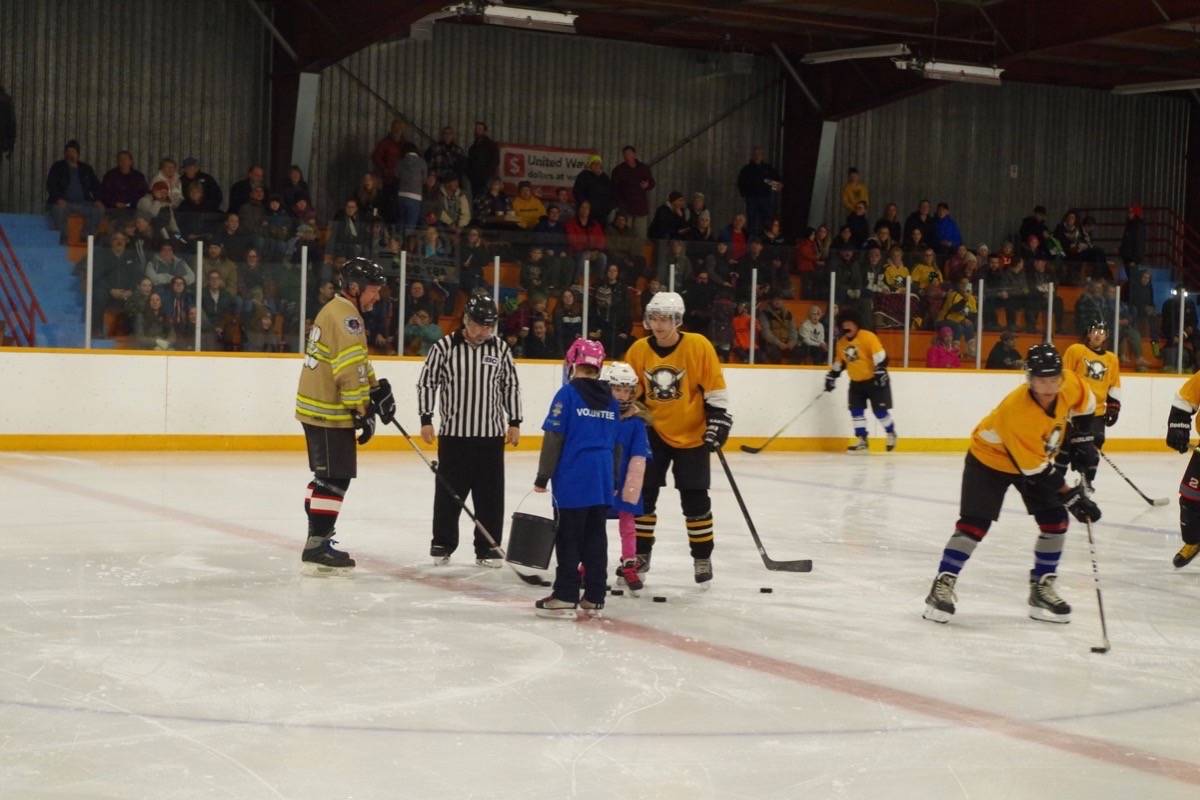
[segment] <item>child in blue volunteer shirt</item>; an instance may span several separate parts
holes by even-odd
[[[639,383],[638,375],[628,363],[617,361],[608,363],[600,378],[607,383],[620,408],[620,419],[617,438],[620,460],[612,511],[609,515],[617,517],[621,546],[621,562],[616,571],[618,585],[624,583],[634,596],[643,588],[643,581],[637,571],[636,552],[636,517],[643,514],[642,491],[647,461],[652,457],[647,432],[648,410],[634,399]]]
[[[534,603],[537,615],[547,617],[574,618],[579,607],[589,616],[598,616],[606,595],[607,550],[606,517],[614,495],[614,458],[619,463],[617,443],[619,408],[607,385],[598,379],[605,353],[600,342],[586,341],[571,350],[571,381],[556,393],[542,428],[545,433],[533,491],[544,493],[551,482],[558,520],[556,543],[557,568],[552,594]],[[581,578],[578,567],[583,564],[583,601],[579,597]]]

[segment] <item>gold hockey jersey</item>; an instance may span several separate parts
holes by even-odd
[[[1096,409],[1095,396],[1076,373],[1064,371],[1062,385],[1051,411],[1044,410],[1032,396],[1028,385],[1021,385],[1009,393],[1000,404],[977,425],[972,434],[970,453],[987,466],[998,471],[1013,474],[1033,475],[1042,471],[1062,446],[1067,422],[1077,416],[1094,414]]]
[[[353,413],[363,414],[367,408],[370,390],[377,382],[368,354],[364,322],[355,304],[339,293],[318,312],[307,340],[306,355],[297,390],[295,417],[303,423],[327,428],[353,428]]]
[[[868,330],[860,329],[852,340],[844,335],[839,338],[836,345],[836,356],[833,366],[834,371],[845,370],[850,380],[856,382],[871,380],[877,365],[883,362],[886,357],[886,353],[882,344],[876,335]]]
[[[679,342],[672,348],[666,351],[651,344],[652,336],[636,340],[624,357],[639,377],[645,403],[651,414],[653,429],[666,444],[676,448],[694,448],[702,445],[707,422],[704,407],[705,403],[728,411],[728,396],[721,366],[712,343],[702,335],[681,332]]]
[[[1120,385],[1119,360],[1113,352],[1107,350],[1099,354],[1083,343],[1076,343],[1068,347],[1063,355],[1063,365],[1064,371],[1074,372],[1082,378],[1095,395],[1098,408],[1105,405],[1109,396],[1120,403]]]
[[[1174,398],[1172,405],[1190,414],[1195,414],[1200,405],[1200,373],[1196,373],[1183,384]],[[1200,414],[1195,419],[1196,432],[1200,432]]]

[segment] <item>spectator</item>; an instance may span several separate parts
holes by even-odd
[[[83,236],[92,235],[102,218],[104,205],[101,198],[101,184],[91,166],[80,160],[80,144],[73,139],[64,144],[64,158],[52,164],[47,177],[47,208],[52,220],[54,228],[60,231],[62,243],[66,243],[66,221],[71,214],[80,214],[84,219]]]
[[[865,292],[860,299],[861,314],[864,319],[870,319],[872,311],[872,292],[884,293],[888,291],[884,283],[884,274],[886,265],[878,248],[871,247],[867,249],[863,255],[863,275],[865,283]]]
[[[1017,330],[1017,317],[1019,312],[1027,309],[1027,299],[1029,292],[1029,277],[1025,270],[1023,260],[1016,260],[1009,269],[1002,271],[1001,276],[1000,288],[1002,292],[1000,303],[1005,312],[1006,330]],[[1029,323],[1028,318],[1026,322],[1027,328]]]
[[[591,216],[602,227],[607,224],[609,215],[616,205],[616,196],[612,180],[604,171],[601,156],[593,154],[588,159],[586,168],[577,175],[573,188],[573,194],[577,209],[586,201],[590,203],[592,211]]]
[[[847,181],[841,191],[841,199],[843,207],[848,215],[856,213],[858,204],[862,203],[865,207],[869,206],[869,191],[867,185],[862,180],[859,170],[853,166],[848,169]]]
[[[750,160],[740,171],[737,180],[738,189],[746,204],[746,216],[747,228],[750,235],[758,235],[768,219],[774,215],[775,198],[782,188],[782,177],[776,169],[765,162],[765,150],[760,146],[754,146]]]
[[[926,356],[926,368],[961,368],[961,356],[957,345],[954,340],[954,329],[949,325],[941,325],[938,330],[938,335],[931,345]]]
[[[143,271],[134,254],[127,250],[128,238],[123,232],[117,231],[111,235],[108,249],[96,250],[94,258],[93,335],[106,336],[110,331],[120,336],[132,330],[132,320],[125,316],[125,308],[137,290],[138,285],[143,279]],[[111,327],[106,324],[105,315],[111,313],[113,318]]]
[[[671,240],[669,244],[668,251],[659,268],[657,275],[660,285],[669,286],[668,290],[677,291],[693,278],[693,266],[690,259],[687,255],[685,242],[678,240]],[[674,289],[669,288],[672,286],[670,279],[672,272],[671,267],[674,267]],[[759,248],[761,253],[761,242]]]
[[[800,363],[816,365],[828,364],[828,344],[826,331],[822,319],[822,309],[815,304],[809,306],[806,319],[800,326],[798,332],[800,343]]]
[[[210,272],[215,271],[222,277],[222,287],[235,294],[239,291],[240,283],[237,265],[224,255],[222,241],[214,239],[207,243],[203,267]]]
[[[307,305],[310,312],[308,316],[310,322],[320,309],[334,298],[337,293],[337,289],[334,283],[330,280],[322,280],[317,285],[314,300]]]
[[[617,209],[626,213],[636,236],[643,239],[647,238],[647,224],[649,213],[648,193],[656,184],[650,169],[645,163],[638,160],[635,148],[631,145],[626,145],[622,150],[623,161],[612,170],[612,185]]]
[[[282,195],[272,194],[268,199],[265,221],[265,246],[264,257],[273,263],[282,261],[289,255],[290,251],[295,245],[292,240],[294,235],[294,221],[283,206]]]
[[[441,338],[443,333],[440,327],[430,317],[428,312],[423,309],[419,309],[410,316],[405,327],[405,337],[406,343],[405,354],[424,356],[428,354],[430,346]]]
[[[871,236],[867,214],[867,204],[861,201],[846,219],[846,225],[851,231],[851,239],[856,247],[863,247]]]
[[[689,253],[693,259],[700,259],[713,252],[718,237],[712,226],[712,220],[711,213],[705,208],[693,219],[689,220],[690,229],[688,233]]]
[[[559,187],[556,191],[556,197],[550,207],[558,207],[561,219],[567,220],[575,216],[576,210],[576,205],[572,197],[571,190],[564,187]]]
[[[172,343],[174,336],[170,325],[162,313],[163,303],[162,296],[152,292],[148,297],[143,311],[134,320],[134,335],[136,343],[141,349],[162,350],[172,349]]]
[[[445,126],[440,130],[438,140],[429,146],[425,151],[424,158],[429,172],[436,175],[453,174],[461,177],[466,174],[467,160],[466,151],[456,142],[456,133],[453,127]]]
[[[317,215],[316,210],[312,207],[310,199],[304,196],[296,197],[294,204],[289,209],[290,215],[299,223],[316,226],[317,222]]]
[[[643,251],[644,237],[637,237],[629,226],[628,214],[620,210],[614,214],[613,222],[606,235],[610,268],[613,264],[618,267],[623,280],[628,283],[634,283],[647,272]]]
[[[952,328],[955,334],[955,339],[964,339],[970,343],[970,352],[973,356],[973,346],[975,334],[975,318],[978,312],[977,301],[973,293],[972,284],[963,278],[947,295],[937,320],[938,324],[944,323]]]
[[[858,254],[855,250],[848,248],[839,248],[832,270],[835,283],[834,291],[837,305],[845,307],[852,306],[858,306],[864,298],[864,293],[866,289],[866,275],[865,264],[857,258]]]
[[[1188,371],[1194,371],[1197,316],[1195,303],[1181,285],[1177,285],[1163,303],[1160,316],[1162,337],[1165,344],[1161,354],[1164,364],[1164,371],[1173,372],[1177,369],[1180,342],[1179,335],[1180,306],[1183,306],[1184,335],[1182,344],[1183,350],[1183,368]]]
[[[902,246],[905,253],[911,258],[918,258],[922,256],[925,250],[933,240],[925,238],[923,227],[917,226],[907,230],[905,242]]]
[[[164,181],[158,181],[151,187],[150,192],[142,197],[138,202],[136,207],[139,215],[149,218],[152,222],[155,235],[160,238],[170,237],[178,237],[180,232],[169,197],[169,185]]]
[[[200,181],[194,181],[188,185],[186,197],[175,212],[175,217],[181,237],[190,244],[205,238],[207,234],[210,221],[210,215],[204,195],[204,184]]]
[[[750,234],[747,229],[748,220],[746,215],[739,213],[734,216],[733,220],[718,236],[718,241],[722,241],[728,244],[730,260],[734,262],[740,262],[747,254]]]
[[[248,318],[245,325],[245,341],[242,347],[245,352],[265,352],[276,353],[285,351],[285,343],[275,329],[277,324],[282,324],[282,317],[264,306],[258,310]]]
[[[667,201],[656,210],[654,218],[649,227],[648,234],[650,238],[660,242],[666,240],[683,240],[690,237],[692,229],[687,221],[684,209],[686,202],[683,194],[677,191],[672,191],[669,195]],[[665,253],[665,248],[661,248]]]
[[[128,323],[128,333],[132,334],[135,328],[137,317],[145,312],[150,297],[155,295],[153,283],[149,278],[143,276],[137,281],[135,289],[125,303],[123,307],[123,312]]]
[[[492,178],[487,185],[487,191],[476,195],[473,204],[474,222],[485,227],[494,226],[498,223],[507,224],[513,222],[513,212],[510,198],[503,192],[503,181],[499,178]]]
[[[354,196],[358,203],[360,214],[364,220],[369,222],[385,219],[388,200],[383,193],[381,181],[372,173],[368,172],[363,175],[359,185],[355,192]],[[412,151],[405,155],[412,155],[420,166],[420,176],[415,184],[411,184],[406,188],[411,194],[415,195],[418,206],[420,201],[420,189],[425,173],[424,161]],[[402,159],[398,170],[402,171],[406,162]],[[398,195],[401,190],[398,185],[397,189]]]
[[[406,316],[410,317],[417,310],[425,309],[431,320],[438,321],[442,317],[443,307],[437,299],[430,296],[424,282],[420,280],[414,280],[409,283],[405,305]]]
[[[185,197],[188,195],[189,186],[197,182],[202,186],[205,211],[212,213],[218,213],[221,209],[223,198],[223,193],[217,181],[210,175],[201,170],[198,160],[193,155],[183,159],[182,168],[181,187]]]
[[[453,175],[448,175],[443,179],[440,191],[440,206],[438,214],[438,222],[456,233],[470,224],[471,217],[471,205],[466,193],[462,191],[459,185],[459,179]]]
[[[936,244],[937,240],[936,220],[932,214],[932,207],[929,200],[924,199],[919,202],[918,208],[909,215],[904,226],[904,240],[908,242],[913,241],[912,231],[917,229],[921,231],[918,247],[923,250],[924,246]]]
[[[1023,368],[1024,363],[1020,353],[1015,346],[1016,334],[1011,331],[1004,331],[987,356],[985,368],[991,370],[1019,370]]]
[[[562,291],[554,312],[553,321],[557,351],[565,353],[570,344],[582,336],[582,305],[576,298],[576,293],[572,289],[568,288]]]
[[[126,219],[122,224],[122,229],[129,237],[128,249],[133,252],[139,264],[144,268],[149,262],[157,249],[153,229],[149,219],[142,215],[138,215],[131,219]]]
[[[202,318],[201,325],[203,348],[207,350],[231,348],[226,336],[230,323],[235,321],[238,303],[230,293],[225,291],[221,275],[217,270],[210,270],[207,275],[207,286],[201,294],[201,304]]]
[[[288,210],[293,207],[298,199],[303,198],[311,204],[311,195],[309,187],[303,176],[303,172],[298,165],[292,164],[289,168],[287,178],[279,191],[283,207]]]
[[[256,290],[265,290],[267,286],[268,276],[262,262],[261,254],[254,248],[250,248],[245,251],[243,263],[236,265],[232,275],[227,270],[221,270],[224,288],[237,297],[239,290],[243,294]],[[298,285],[294,297],[298,300]]]
[[[145,273],[157,287],[170,285],[175,278],[181,278],[187,286],[194,285],[195,275],[191,268],[186,261],[177,257],[175,253],[174,245],[170,240],[165,240],[160,243],[156,255],[146,264]]]
[[[590,261],[590,269],[604,271],[607,267],[607,258],[603,251],[606,246],[606,238],[603,225],[591,216],[592,207],[589,201],[584,200],[579,203],[576,216],[565,225],[568,253],[575,261],[575,270],[571,285],[582,277],[584,260]]]
[[[1102,277],[1114,282],[1119,273],[1114,274],[1109,268],[1105,251],[1100,247],[1096,245],[1093,237],[1096,223],[1094,217],[1086,216],[1080,224],[1080,242],[1083,247],[1080,258],[1093,265],[1090,274],[1095,277]]]
[[[793,299],[795,296],[790,267],[785,263],[783,255],[779,250],[763,250],[767,254],[769,277],[769,285],[772,293],[784,299]]]
[[[898,247],[894,247],[889,253],[882,277],[882,290],[886,292],[895,293],[903,292],[906,287],[906,281],[912,276],[903,261],[903,251]],[[924,267],[922,275],[928,275],[929,264],[920,263],[917,268]],[[932,268],[936,271],[936,265]],[[932,251],[928,251],[931,256]]]
[[[460,289],[469,296],[479,287],[488,288],[484,281],[483,270],[492,263],[493,259],[483,240],[480,228],[472,227],[467,230],[466,237],[460,248]]]
[[[142,197],[148,193],[149,187],[144,174],[134,168],[134,159],[130,150],[121,150],[117,155],[117,165],[106,173],[101,183],[100,194],[105,206],[109,209],[123,211],[134,208]]]
[[[1147,371],[1148,363],[1142,355],[1142,344],[1141,335],[1133,323],[1134,317],[1130,304],[1123,300],[1118,300],[1118,287],[1113,284],[1108,284],[1105,291],[1105,298],[1108,309],[1108,318],[1112,319],[1109,328],[1119,332],[1120,345],[1129,351],[1130,361],[1134,362],[1137,372]],[[1120,353],[1116,354],[1120,360]]]
[[[178,166],[172,158],[164,158],[160,160],[158,171],[150,181],[152,187],[160,181],[167,183],[169,190],[169,200],[173,209],[177,209],[184,199],[182,183],[178,170]]]
[[[682,294],[685,304],[684,326],[686,330],[706,336],[711,329],[713,305],[715,300],[718,287],[711,281],[707,272],[699,271],[694,276],[692,280],[683,285]]]
[[[731,355],[740,362],[745,363],[749,362],[751,317],[749,311],[749,303],[744,301],[737,304],[735,314],[731,323],[732,334],[731,339]],[[760,347],[759,343],[755,342],[757,351]]]
[[[548,329],[547,322],[544,318],[535,318],[531,324],[530,331],[524,342],[523,356],[530,359],[551,360],[559,360],[563,358],[563,352],[558,346],[555,337],[551,335]]]
[[[601,341],[609,358],[620,359],[631,344],[632,321],[628,303],[627,287],[621,282],[615,265],[610,265],[608,271],[600,285],[594,290],[589,323],[589,337]]]
[[[527,296],[513,311],[504,317],[502,327],[506,336],[515,336],[519,342],[527,337],[532,321],[537,318],[546,316],[546,294],[541,291],[535,291]]]
[[[974,260],[978,259],[975,255],[971,254],[966,245],[960,244],[953,254],[948,257],[944,263],[946,278],[956,283],[959,278],[963,277],[966,265],[969,259]],[[984,263],[987,263],[987,258],[984,256]]]
[[[265,196],[264,170],[261,165],[254,164],[247,170],[246,177],[236,182],[231,186],[228,209],[229,213],[239,212],[243,205],[250,200],[252,190],[256,187],[263,187]]]
[[[733,320],[736,310],[731,292],[724,288],[718,288],[712,305],[710,329],[708,334],[721,361],[728,362],[732,348],[733,334]]]
[[[903,228],[899,218],[898,207],[896,203],[888,203],[885,208],[882,216],[876,221],[875,230],[878,231],[880,225],[884,225],[888,226],[890,239],[894,242],[898,242],[902,241],[903,233]]]
[[[264,186],[259,185],[251,188],[250,195],[247,201],[238,209],[239,229],[253,247],[261,247],[265,238],[267,209],[266,204],[266,191]]]
[[[224,224],[211,238],[221,242],[224,254],[232,260],[237,261],[244,259],[245,253],[252,243],[241,229],[240,218],[237,213],[230,212],[226,214]],[[313,258],[310,254],[310,264]]]
[[[490,138],[488,127],[483,121],[476,121],[474,125],[474,141],[468,150],[466,170],[473,192],[481,193],[498,171],[500,160],[499,147],[495,141]]]
[[[1094,323],[1100,323],[1111,318],[1111,313],[1106,313],[1104,298],[1104,282],[1100,280],[1087,279],[1084,291],[1077,300],[1074,311],[1074,319],[1077,332],[1082,338]]]
[[[1025,330],[1030,333],[1035,332],[1035,326],[1039,313],[1046,312],[1049,303],[1053,302],[1054,328],[1055,334],[1061,331],[1063,316],[1063,302],[1054,285],[1055,278],[1049,267],[1047,259],[1039,255],[1033,259],[1033,269],[1028,276],[1029,289],[1025,314]],[[1053,290],[1053,300],[1049,299]]]
[[[545,251],[545,264],[544,271],[549,291],[554,292],[569,285],[574,275],[573,261],[567,255],[566,225],[560,217],[559,206],[551,205],[547,208],[547,215],[540,220],[533,230],[533,242],[541,245]]]
[[[797,329],[791,311],[786,307],[784,299],[772,292],[767,293],[768,304],[759,306],[758,315],[758,328],[762,338],[766,362],[771,363],[799,363],[802,356]]]
[[[731,260],[728,243],[724,241],[717,241],[714,251],[706,256],[703,261],[703,268],[709,275],[710,282],[720,288],[728,289],[732,292],[736,292],[739,276],[737,264]]]
[[[181,341],[187,341],[192,338],[195,328],[196,319],[195,314],[194,294],[188,290],[184,277],[174,276],[165,289],[160,289],[159,293],[163,302],[163,312],[172,330],[175,339]]]
[[[937,205],[935,228],[935,240],[938,251],[943,255],[948,255],[956,250],[962,243],[962,237],[957,223],[950,214],[950,209],[947,203],[941,202]]]
[[[985,243],[980,243],[977,247],[974,256],[977,261],[986,265],[990,256],[990,247]],[[1003,261],[1005,268],[1011,266],[1012,258]],[[967,255],[972,255],[968,249]]]
[[[745,258],[740,260],[738,270],[740,276],[744,276],[744,280],[739,280],[735,292],[735,299],[750,300],[752,283],[757,283],[757,288],[760,293],[765,293],[770,285],[770,263],[765,254],[765,250],[761,238],[755,236],[750,239],[749,248]]]
[[[546,213],[546,207],[542,200],[533,193],[531,182],[522,180],[518,185],[518,193],[511,203],[511,210],[515,213],[517,224],[524,230],[532,230]]]
[[[873,246],[879,248],[882,253],[889,253],[893,246],[900,246],[899,242],[892,240],[890,226],[885,222],[881,222],[876,227],[874,235],[867,239],[863,246],[869,247]]]
[[[1019,239],[1023,242],[1028,242],[1031,236],[1036,239],[1035,249],[1041,249],[1044,241],[1050,236],[1050,232],[1045,223],[1047,212],[1044,206],[1036,205],[1031,215],[1023,219],[1019,229]]]
[[[784,252],[788,247],[788,242],[783,232],[781,220],[777,217],[773,217],[769,221],[766,226],[761,237],[765,248],[769,254],[773,255],[778,252],[783,257]]]
[[[441,184],[437,174],[429,172],[422,185],[422,197],[419,224],[436,224],[441,211]]]
[[[1143,218],[1143,210],[1141,205],[1135,204],[1129,207],[1119,247],[1119,255],[1127,268],[1133,265],[1140,265],[1144,262],[1146,238],[1146,227]]]
[[[801,283],[800,297],[805,298],[811,298],[816,295],[815,284],[815,276],[820,255],[816,239],[816,229],[807,226],[802,232],[795,247],[795,268],[800,277]]]
[[[655,276],[648,280],[645,290],[641,294],[639,301],[640,306],[643,310],[654,296],[654,295],[663,290],[662,285]]]
[[[549,290],[548,279],[543,248],[539,245],[533,245],[522,263],[520,275],[520,284],[527,294],[538,292],[544,293]]]
[[[382,179],[385,195],[390,197],[394,195],[398,178],[397,171],[398,164],[406,151],[416,147],[405,137],[407,125],[403,119],[395,118],[390,123],[388,133],[377,142],[371,154],[371,161],[375,171]]]
[[[686,212],[688,222],[694,229],[699,226],[700,217],[708,211],[706,204],[706,198],[703,192],[694,192],[687,207]],[[711,224],[711,212],[708,216]]]
[[[998,256],[990,256],[984,276],[984,331],[995,331],[999,329],[996,311],[1000,308],[1005,308],[1008,296],[1005,290],[1005,272]]]
[[[1129,303],[1133,321],[1143,335],[1153,338],[1155,332],[1158,328],[1158,308],[1155,303],[1151,271],[1145,268],[1133,267],[1129,284]],[[1158,342],[1154,341],[1152,347]]]
[[[924,294],[932,284],[941,283],[944,279],[942,274],[937,265],[932,248],[926,248],[920,261],[911,270],[912,285],[916,287],[919,293]],[[898,246],[891,251],[893,258],[898,257],[903,264],[902,252]]]

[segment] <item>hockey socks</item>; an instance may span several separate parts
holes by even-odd
[[[855,437],[864,438],[867,436],[867,432],[865,412],[865,408],[850,408]]]
[[[657,516],[653,513],[648,513],[636,517],[634,521],[635,525],[636,549],[637,553],[648,553],[652,550],[655,539],[655,529],[657,522]]]
[[[895,429],[894,422],[888,409],[884,409],[874,408],[873,410],[876,418],[888,434],[895,434]]]
[[[1035,547],[1035,556],[1034,567],[1031,574],[1035,580],[1045,575],[1056,573],[1062,551],[1064,535],[1068,526],[1067,510],[1060,508],[1050,511],[1040,512],[1034,515],[1040,531]]]
[[[310,537],[319,537],[326,538],[332,535],[342,505],[343,499],[350,482],[348,479],[314,478],[307,486],[304,507],[308,520]]]
[[[976,548],[986,535],[991,522],[987,520],[962,518],[956,523],[955,530],[945,546],[938,570],[939,573],[948,573],[957,576]]]

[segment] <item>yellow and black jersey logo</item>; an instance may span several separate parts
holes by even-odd
[[[1045,453],[1048,458],[1057,453],[1060,447],[1064,430],[1062,426],[1056,426],[1049,434],[1046,439],[1044,445],[1045,449]]]
[[[1086,377],[1093,380],[1100,381],[1104,380],[1108,372],[1108,367],[1103,360],[1091,360],[1085,359]]]
[[[657,401],[666,401],[677,400],[682,397],[681,385],[686,375],[686,369],[681,370],[666,364],[662,364],[644,373],[646,379],[647,391],[650,398]]]
[[[857,361],[859,357],[858,347],[853,344],[848,344],[844,350],[844,359],[847,364]]]

